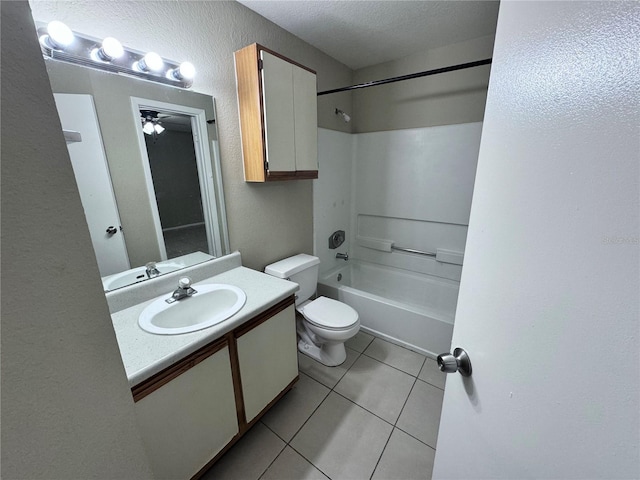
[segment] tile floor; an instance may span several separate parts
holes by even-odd
[[[361,332],[347,343],[347,359],[341,366],[329,368],[299,353],[300,380],[224,457],[202,477],[206,480],[304,480],[308,479],[399,480],[430,479],[433,466],[445,377],[438,369],[434,360],[365,333]]]

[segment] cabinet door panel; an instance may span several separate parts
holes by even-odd
[[[287,308],[251,330],[242,335],[237,340],[238,354],[246,417],[248,423],[259,414],[298,374],[295,317],[295,310],[293,304]]]
[[[228,346],[220,350],[137,402],[135,406],[138,424],[156,478],[190,478],[219,452],[238,432],[234,392]]]
[[[306,70],[293,65],[294,110],[296,171],[313,171],[318,170],[317,159],[317,96],[316,75]]]
[[[270,171],[288,172],[296,170],[294,136],[293,68],[291,64],[265,51],[260,51],[263,63],[262,76],[263,87],[264,119],[267,159]]]

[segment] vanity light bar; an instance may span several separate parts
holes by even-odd
[[[117,73],[124,74],[164,84],[185,88],[191,87],[195,73],[195,67],[189,62],[179,63],[162,58],[156,52],[141,52],[123,46],[114,37],[108,37],[102,40],[91,37],[71,30],[61,22],[55,21],[46,24],[37,21],[37,32],[43,55],[52,59]]]

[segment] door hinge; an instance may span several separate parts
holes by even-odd
[[[258,59],[258,69],[259,71],[263,69],[263,61],[262,59]]]
[[[264,162],[264,167],[266,171],[269,171],[269,162],[267,161]]]

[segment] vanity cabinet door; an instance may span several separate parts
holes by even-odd
[[[154,474],[156,478],[191,478],[219,452],[239,432],[236,412],[236,408],[228,344],[224,341],[224,346],[213,348],[214,353],[210,354],[193,366],[188,364],[184,366],[185,370],[167,383],[138,400],[135,404],[137,421]]]
[[[297,378],[298,374],[295,316],[294,305],[290,306],[247,331],[240,332],[237,338],[237,348],[246,420],[248,424]]]

